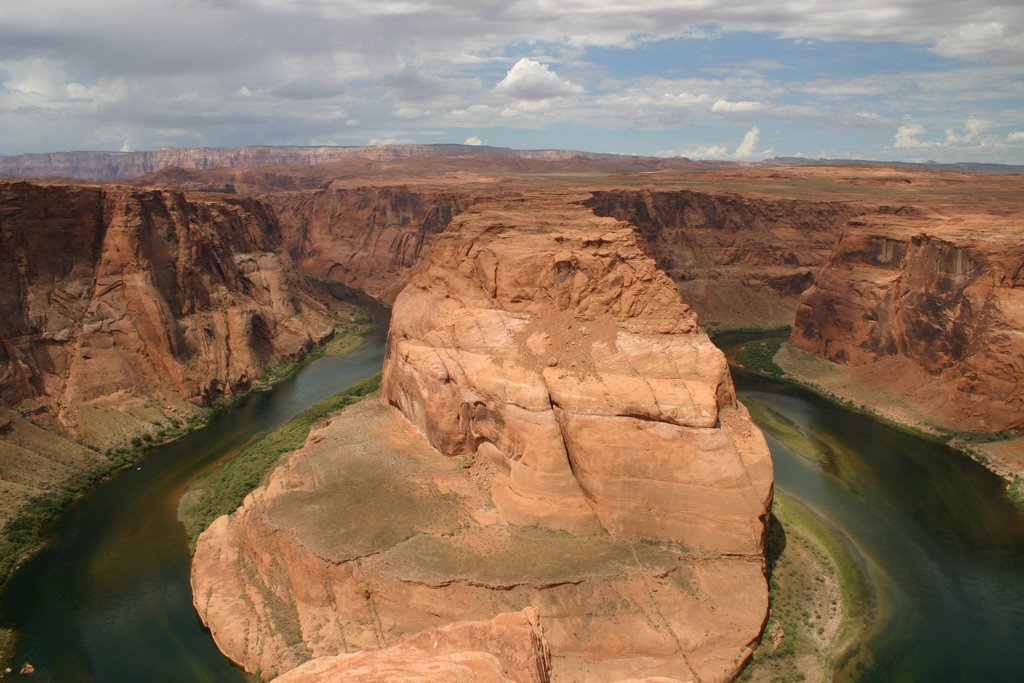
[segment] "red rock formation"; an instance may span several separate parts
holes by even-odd
[[[637,227],[645,251],[677,282],[684,299],[699,312],[703,324],[712,327],[730,327],[787,325],[791,323],[797,297],[812,283],[814,271],[826,261],[834,243],[847,220],[866,211],[858,205],[836,201],[812,201],[792,199],[771,199],[760,196],[689,191],[624,190],[620,191],[597,191],[584,203],[599,215],[625,220]]]
[[[410,269],[419,259],[435,235],[444,230],[455,216],[476,200],[467,191],[419,189],[399,187],[364,187],[270,194],[265,198],[276,212],[288,251],[297,266],[309,275],[343,282],[364,289],[376,298],[391,302],[408,280]]]
[[[384,372],[383,393],[445,455],[473,454],[493,460],[503,473],[494,485],[495,504],[508,521],[578,531],[604,529],[724,552],[760,553],[771,486],[771,466],[763,440],[735,399],[724,357],[697,328],[697,317],[680,299],[670,280],[644,255],[630,226],[533,195],[526,207],[510,201],[476,205],[436,241],[427,264],[396,301]]]
[[[837,243],[828,263],[818,274],[814,286],[803,295],[790,341],[795,346],[838,363],[862,366],[866,376],[872,366],[885,364],[892,391],[917,389],[901,383],[914,382],[922,369],[932,378],[926,396],[909,398],[935,426],[958,430],[995,431],[1024,428],[1024,247],[1019,240],[1018,218],[989,214],[964,215],[946,211],[945,215],[907,207],[852,222]],[[900,363],[907,365],[906,379],[901,378]]]
[[[520,681],[524,683],[547,683],[550,678],[550,653],[542,634],[536,609],[528,608],[520,612],[501,614],[488,622],[459,622],[404,638],[394,645],[383,649],[320,658],[298,667],[274,680],[278,683],[328,683],[334,681],[401,681],[405,680],[462,681],[469,683]]]
[[[396,302],[383,391],[410,421],[382,403],[367,402],[351,407],[314,432],[301,450],[286,458],[235,514],[218,519],[198,540],[191,577],[197,610],[223,651],[248,669],[276,674],[314,660],[290,675],[325,675],[336,664],[357,672],[435,670],[457,675],[450,652],[433,658],[432,633],[458,622],[486,620],[532,607],[551,653],[552,679],[601,681],[658,676],[710,681],[734,678],[760,631],[768,606],[761,544],[773,483],[766,443],[736,401],[723,358],[700,331],[670,280],[639,250],[632,228],[559,198],[533,195],[480,202],[455,219]],[[477,647],[455,644],[460,665],[490,659]],[[537,666],[531,661],[508,668],[512,680],[532,680]],[[536,638],[514,637],[509,652],[536,652]]]
[[[280,236],[273,216],[256,200],[209,196],[198,199],[167,191],[17,183],[0,184],[0,275],[7,284],[2,295],[4,314],[0,320],[0,376],[4,405],[13,406],[27,399],[39,400],[75,438],[103,447],[127,437],[141,425],[177,413],[190,413],[200,405],[244,387],[283,357],[303,354],[312,342],[332,332],[330,313],[310,296],[285,255],[279,254]]]

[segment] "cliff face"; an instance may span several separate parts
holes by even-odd
[[[391,302],[409,278],[411,267],[416,263],[435,235],[445,229],[454,217],[474,202],[475,198],[470,193],[441,190],[420,190],[401,187],[361,187],[350,189],[332,189],[309,192],[275,193],[266,198],[278,217],[288,252],[303,272],[316,277],[340,281],[364,289],[373,296]]]
[[[932,398],[918,401],[927,418],[937,426],[967,431],[995,431],[1024,428],[1024,251],[1015,219],[996,215],[950,216],[909,209],[875,215],[850,223],[812,286],[802,297],[790,342],[795,346],[835,362],[862,367],[867,374],[873,367],[891,367],[890,380],[898,389],[902,381],[899,364],[929,374]]]
[[[195,605],[222,650],[249,670],[278,673],[302,665],[283,680],[349,675],[356,671],[451,671],[453,652],[464,662],[499,662],[510,680],[615,680],[656,676],[711,681],[732,679],[748,656],[768,610],[762,543],[773,488],[767,445],[735,398],[723,357],[702,333],[672,283],[642,252],[629,225],[596,216],[563,197],[532,195],[483,200],[456,218],[435,244],[395,303],[382,392],[385,400],[352,406],[313,432],[303,448],[285,459],[234,515],[218,519],[198,540],[192,575]],[[521,623],[523,609],[533,616],[528,629],[494,631],[496,618]],[[466,629],[483,635],[469,643],[453,635]]]
[[[600,215],[625,220],[637,227],[645,251],[676,281],[684,299],[700,313],[702,323],[711,327],[788,325],[792,320],[797,296],[812,283],[814,270],[824,264],[841,229],[848,219],[865,211],[850,203],[768,198],[738,194],[683,191],[597,191],[584,204]]]
[[[691,547],[738,553],[759,553],[771,482],[771,466],[762,440],[736,402],[724,357],[697,328],[697,317],[680,299],[672,283],[641,250],[630,225],[567,209],[556,201],[531,196],[528,208],[511,202],[474,207],[436,241],[426,265],[396,301],[385,366],[383,393],[444,455],[474,454],[493,460],[501,473],[494,485],[495,503],[505,520],[576,531],[606,530],[673,541]],[[716,462],[705,468],[705,456]]]
[[[18,183],[0,184],[0,276],[5,281],[0,322],[0,381],[4,405],[18,406],[30,401],[37,413],[50,416],[73,437],[102,448],[125,438],[142,424],[195,411],[195,406],[242,389],[285,355],[297,355],[332,330],[330,313],[310,296],[286,256],[279,254],[280,237],[274,217],[258,201],[210,196],[195,199],[170,191]]]

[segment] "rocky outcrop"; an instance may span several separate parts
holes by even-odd
[[[265,197],[277,215],[289,254],[301,271],[316,277],[339,281],[364,289],[377,298],[391,303],[408,280],[411,270],[435,236],[446,228],[453,218],[477,200],[473,194],[455,189],[422,189],[384,186],[331,189],[307,192],[276,193]]]
[[[937,428],[986,432],[1024,429],[1024,246],[1018,237],[1019,218],[994,214],[937,213],[909,207],[875,214],[851,223],[836,245],[828,261],[816,277],[815,284],[802,297],[790,342],[796,347],[841,364],[856,366],[866,381],[884,382],[890,392],[902,393]]]
[[[520,612],[501,614],[488,622],[459,622],[404,638],[394,645],[383,649],[320,658],[298,667],[275,679],[276,683],[329,683],[333,681],[423,681],[425,677],[429,679],[470,683],[521,681],[525,683],[547,683],[550,679],[550,653],[542,634],[536,609],[528,608]]]
[[[310,293],[280,248],[280,236],[274,216],[258,201],[209,195],[197,198],[170,191],[15,182],[0,185],[0,277],[5,281],[0,322],[0,382],[3,404],[46,415],[75,439],[103,448],[134,434],[142,424],[195,412],[197,406],[239,391],[285,356],[296,357],[332,331],[332,315]]]
[[[613,680],[662,676],[686,680],[728,680],[738,673],[762,627],[768,606],[762,547],[773,477],[765,442],[736,400],[723,357],[710,343],[669,279],[642,252],[629,225],[594,215],[560,196],[494,198],[469,208],[440,236],[395,305],[381,400],[347,408],[313,433],[303,448],[287,457],[233,515],[218,519],[198,540],[191,577],[197,610],[223,651],[250,671],[288,673],[284,680],[342,672],[369,676],[378,671],[466,673],[452,666],[499,666],[510,680],[535,680],[546,643],[552,680]],[[491,636],[487,620],[515,619],[524,608],[536,616],[530,626]],[[487,646],[436,637],[468,628],[467,621]]]
[[[474,454],[493,461],[501,473],[493,487],[495,503],[503,518],[521,525],[538,525],[575,532],[600,529],[676,542],[692,548],[747,554],[760,553],[771,484],[771,466],[761,437],[736,401],[724,357],[697,328],[697,317],[680,299],[673,284],[640,249],[632,226],[533,197],[527,207],[497,202],[473,207],[436,241],[427,264],[396,301],[385,366],[382,392],[444,455]]]
[[[767,327],[791,324],[797,297],[812,283],[814,271],[824,264],[845,222],[866,210],[855,203],[790,199],[770,199],[762,196],[691,191],[613,190],[595,192],[584,204],[600,215],[625,220],[636,226],[644,249],[677,284],[684,299],[699,312],[703,324],[712,327]]]

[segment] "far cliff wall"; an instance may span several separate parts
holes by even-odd
[[[446,228],[453,218],[477,200],[473,194],[461,191],[421,189],[398,186],[386,186],[273,193],[264,198],[274,210],[282,230],[285,247],[298,267],[307,275],[339,281],[364,289],[375,297],[391,303],[407,281],[412,267],[422,256],[435,236]]]
[[[790,324],[798,295],[812,283],[815,270],[825,262],[845,222],[866,210],[859,205],[845,202],[778,199],[728,193],[710,193],[693,191],[615,190],[595,192],[584,204],[600,215],[627,221],[636,227],[648,254],[676,281],[685,300],[699,312],[702,324],[709,327],[763,327]]]
[[[0,323],[0,398],[8,407],[32,400],[73,436],[103,448],[122,439],[143,424],[172,414],[189,414],[195,406],[238,392],[285,356],[297,356],[333,329],[329,310],[313,299],[280,246],[280,233],[272,213],[257,200],[208,195],[198,199],[171,191],[16,182],[0,184],[0,277],[4,282]]]
[[[952,217],[908,209],[898,213],[876,214],[853,222],[838,241],[812,287],[802,296],[790,342],[795,346],[835,362],[864,367],[900,358],[926,371],[937,385],[952,390],[954,399],[932,409],[934,421],[959,429],[990,431],[1024,428],[1024,243],[1014,219],[995,215]],[[902,380],[897,372],[891,380],[896,386]]]

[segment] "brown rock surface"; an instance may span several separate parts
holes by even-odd
[[[939,211],[907,207],[893,213],[876,213],[853,222],[838,241],[826,266],[818,273],[814,286],[803,295],[790,342],[796,347],[849,367],[863,385],[875,385],[912,406],[927,424],[946,430],[986,432],[1024,429],[1024,245],[1017,230],[1022,216],[986,212],[971,213],[947,207]]]
[[[514,200],[477,204],[436,241],[427,263],[396,301],[382,385],[384,394],[444,455],[474,454],[493,461],[501,473],[494,487],[495,502],[506,520],[574,531],[606,530],[674,541],[691,547],[741,553],[759,553],[772,476],[765,445],[736,401],[724,357],[697,328],[697,316],[682,302],[672,283],[640,249],[632,226],[534,195],[525,206]]]
[[[398,186],[371,187],[370,186],[269,194],[266,198],[278,217],[287,250],[298,267],[305,273],[316,277],[338,281],[364,289],[374,297],[391,303],[407,281],[411,270],[435,235],[446,228],[454,216],[475,201],[471,193],[454,188],[422,189]]]
[[[383,392],[410,420],[377,401],[352,406],[311,435],[304,448],[288,457],[233,515],[218,519],[198,540],[192,575],[196,607],[222,650],[248,669],[279,673],[310,660],[363,650],[398,649],[337,660],[373,670],[418,658],[401,643],[412,634],[534,607],[550,653],[554,680],[611,680],[665,676],[686,680],[727,680],[739,671],[761,629],[768,605],[761,544],[771,495],[771,465],[764,441],[735,399],[723,358],[702,333],[669,279],[640,251],[631,227],[596,216],[561,196],[511,196],[471,206],[441,237],[395,305]],[[434,667],[452,665],[447,655],[429,660]],[[334,659],[308,665],[322,672]]]
[[[550,653],[542,634],[536,609],[528,608],[519,612],[501,614],[487,622],[458,622],[412,635],[387,648],[319,658],[298,667],[275,679],[276,683],[311,683],[337,681],[443,681],[488,682],[520,681],[532,683],[546,683],[550,678]]]
[[[858,203],[766,197],[746,194],[684,190],[626,190],[618,191],[598,191],[585,203],[599,215],[625,220],[636,226],[645,250],[678,285],[683,298],[698,311],[703,325],[711,327],[782,326],[791,324],[798,296],[812,283],[814,271],[826,262],[832,247],[847,220],[866,211]]]
[[[198,405],[238,392],[285,356],[297,357],[333,330],[332,313],[313,297],[280,248],[281,239],[274,217],[256,200],[206,195],[198,199],[170,191],[76,185],[42,185],[0,182],[0,277],[6,284],[0,296],[0,402],[51,430],[57,448],[63,435],[101,449],[124,442],[154,422],[194,414]],[[36,459],[7,455],[2,480],[30,487],[54,482],[29,473]],[[89,466],[89,458],[77,458],[68,475]],[[45,448],[36,454],[49,460]],[[63,472],[54,460],[54,474]]]

